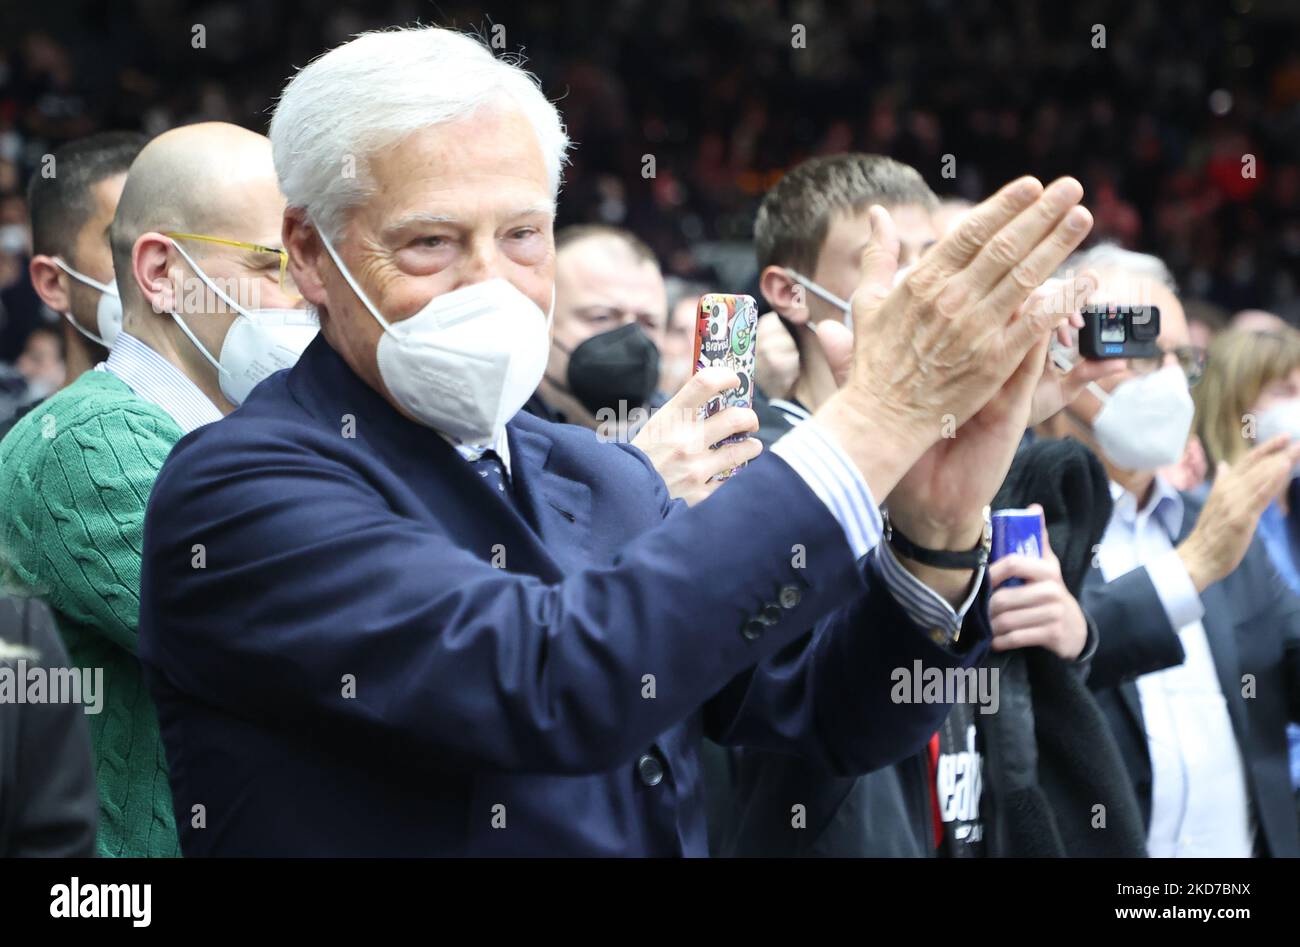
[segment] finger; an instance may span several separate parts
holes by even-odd
[[[995,616],[990,615],[990,627],[995,637],[1016,631],[1040,627],[1050,627],[1061,619],[1063,612],[1060,601],[1038,606],[1007,611]]]
[[[1011,269],[984,300],[988,310],[996,314],[1015,311],[1033,289],[1065,261],[1086,237],[1092,226],[1092,215],[1086,208],[1076,205],[1069,210],[1052,231],[1030,254],[1025,260]],[[1039,312],[1027,314],[1012,321],[1008,332],[1011,351],[1024,351],[1038,335],[1055,327],[1065,317],[1060,314]]]
[[[837,385],[843,385],[847,379],[852,365],[853,343],[854,333],[839,320],[825,320],[817,327],[816,336],[830,366]]]
[[[706,459],[711,475],[731,470],[756,458],[762,452],[762,443],[756,438],[748,437],[743,440],[721,446],[707,455]]]
[[[1016,270],[1056,227],[1066,213],[1079,203],[1083,195],[1083,186],[1074,177],[1063,177],[1052,182],[1035,202],[1027,207],[992,237],[955,282],[960,282],[962,290],[978,300],[989,294],[1006,276]],[[1026,297],[1045,282],[1056,271],[1054,267],[1027,287]]]
[[[1045,518],[1045,511],[1040,504],[1034,503],[1027,508],[1039,514],[1041,545],[1044,559],[1050,564],[1056,561],[1055,553],[1052,548]],[[1059,572],[1059,565],[1052,571]]]
[[[1104,360],[1083,360],[1077,363],[1071,371],[1061,374],[1061,388],[1065,404],[1071,404],[1091,383],[1126,372],[1126,362],[1121,359],[1108,359]]]
[[[710,447],[733,435],[753,433],[759,429],[759,421],[755,412],[751,409],[738,406],[732,406],[698,423],[699,442],[706,447]]]
[[[716,366],[710,366],[700,370],[693,375],[682,388],[661,410],[685,411],[688,416],[692,415],[710,401],[716,398],[723,392],[736,387],[741,383],[739,377],[735,372]]]
[[[1016,555],[1018,563],[1008,567],[1011,572],[1010,577],[1022,578],[1027,584],[1009,587],[999,587],[991,595],[989,601],[989,614],[1044,604],[1059,597],[1061,590],[1058,582],[1042,560]],[[1013,557],[1009,556],[1001,559],[995,565],[1005,562]],[[993,580],[990,567],[990,583]]]
[[[860,257],[858,285],[850,301],[855,329],[875,311],[886,296],[892,291],[894,276],[897,270],[900,245],[896,227],[887,211],[878,205],[873,205],[869,211],[871,235]]]
[[[906,281],[913,289],[922,293],[945,282],[949,276],[961,270],[1001,229],[1024,209],[1034,203],[1043,192],[1043,185],[1036,178],[1025,176],[1011,182],[969,212],[954,229],[928,252],[908,276]]]
[[[1051,641],[1051,632],[1044,626],[1035,628],[1018,630],[994,637],[990,646],[993,651],[1007,651],[1027,647],[1047,647]]]
[[[1247,469],[1269,457],[1285,450],[1290,446],[1290,436],[1286,434],[1279,434],[1267,440],[1258,444],[1239,461],[1238,467]]]
[[[998,423],[1007,424],[1023,429],[1037,423],[1041,419],[1033,417],[1036,396],[1047,368],[1046,359],[1049,343],[1049,338],[1045,334],[1023,357],[1012,373],[981,410],[985,417]]]

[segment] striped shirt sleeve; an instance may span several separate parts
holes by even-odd
[[[825,505],[842,527],[853,555],[860,562],[874,549],[879,551],[873,559],[875,574],[881,579],[912,622],[924,629],[937,644],[946,645],[956,641],[963,621],[983,582],[984,568],[978,571],[966,600],[956,609],[902,566],[882,539],[883,521],[877,505],[864,478],[846,454],[814,419],[810,418],[782,436],[771,449],[796,472]]]

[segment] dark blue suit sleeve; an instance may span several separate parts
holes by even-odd
[[[871,565],[864,561],[860,581],[844,600],[847,604],[768,660],[732,680],[705,708],[705,733],[716,742],[793,753],[844,776],[881,768],[917,752],[952,709],[947,704],[903,704],[890,701],[895,669],[911,669],[918,659],[924,668],[972,667],[985,655],[991,636],[987,615],[987,587],[982,588],[966,615],[958,648],[939,647],[908,618]],[[671,501],[660,483],[660,504],[670,518],[687,509],[680,501]],[[818,563],[804,561],[803,568],[815,569]]]
[[[738,674],[781,649],[862,589],[862,580],[838,523],[796,474],[777,457],[761,457],[744,472],[745,484],[726,487],[692,510],[679,512],[629,543],[613,565],[576,571],[555,584],[495,567],[426,523],[398,515],[355,468],[284,438],[250,450],[176,450],[154,488],[146,524],[141,655],[155,683],[245,718],[310,731],[344,752],[406,753],[413,765],[440,768],[476,767],[563,773],[600,772],[620,764],[693,712]],[[801,600],[753,642],[740,629],[779,588],[791,583],[803,589]],[[727,545],[727,569],[707,569],[700,551],[716,548],[719,536],[744,536]],[[794,569],[790,549],[803,544],[818,570]],[[666,513],[664,497],[630,489],[628,503],[655,503]],[[642,696],[647,673],[658,681],[655,699]],[[770,516],[773,498],[780,498],[782,516]]]
[[[1099,569],[1091,569],[1084,586],[1081,605],[1097,626],[1100,635],[1088,678],[1089,687],[1098,690],[1113,687],[1143,675],[1183,663],[1185,654],[1177,632],[1171,625],[1164,607],[1146,569],[1139,567],[1109,582],[1102,581]]]
[[[732,681],[706,708],[706,733],[718,742],[796,753],[838,775],[858,774],[892,764],[920,750],[951,710],[951,705],[898,703],[890,697],[896,689],[894,675],[901,668],[910,674],[918,660],[923,668],[974,667],[986,653],[991,634],[987,616],[987,586],[983,587],[967,614],[957,648],[941,647],[909,620],[883,582],[870,570],[856,597],[812,631],[754,669]]]

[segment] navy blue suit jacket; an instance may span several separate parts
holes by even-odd
[[[188,855],[704,855],[707,849],[697,750],[702,736],[807,755],[839,773],[856,773],[901,759],[921,747],[949,708],[892,704],[890,671],[920,658],[929,666],[969,665],[980,658],[989,636],[983,597],[967,618],[962,655],[939,648],[909,622],[881,582],[867,583],[836,519],[783,460],[765,455],[693,510],[673,502],[646,457],[635,448],[602,444],[587,430],[518,415],[508,427],[517,508],[489,488],[441,436],[401,416],[348,368],[321,336],[293,369],[264,381],[235,414],[184,437],[169,457],[151,494],[144,538],[140,654],[160,716],[183,850]]]

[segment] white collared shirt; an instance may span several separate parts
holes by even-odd
[[[503,431],[494,443],[485,445],[477,445],[461,444],[448,437],[443,435],[452,445],[460,456],[471,463],[479,459],[489,450],[494,451],[501,460],[507,478],[511,477],[511,462],[507,434]]]
[[[122,331],[117,337],[106,361],[95,366],[95,371],[107,371],[125,383],[138,396],[160,407],[173,418],[184,434],[222,418],[222,413],[184,373],[147,344]]]
[[[1156,475],[1149,502],[1139,511],[1134,494],[1111,482],[1114,510],[1098,552],[1099,566],[1107,582],[1144,565],[1172,626],[1176,629],[1186,656],[1182,664],[1138,677],[1137,682],[1152,771],[1152,807],[1147,843],[1151,857],[1251,857],[1254,852],[1254,827],[1244,765],[1203,623],[1204,605],[1173,544],[1180,531],[1184,514],[1184,500],[1168,482]]]

